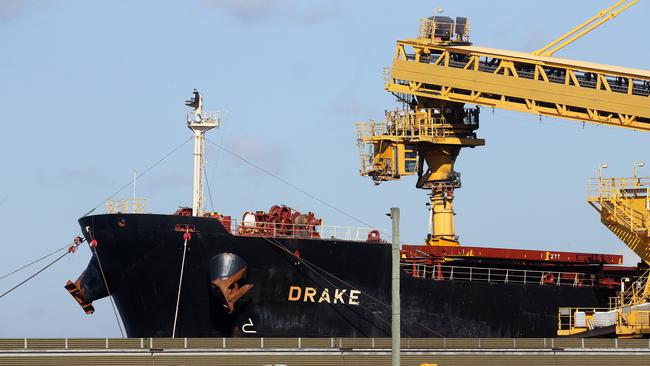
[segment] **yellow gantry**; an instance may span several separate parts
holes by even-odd
[[[589,204],[601,214],[601,222],[644,261],[650,265],[650,178],[607,178],[601,177],[590,181],[590,194],[588,198]]]
[[[644,261],[650,265],[650,178],[635,178],[607,178],[601,177],[590,181],[590,195],[587,201],[601,214],[601,222],[632,250]],[[615,300],[612,309],[616,314],[616,334],[620,337],[638,337],[650,334],[650,272],[646,271],[641,277],[624,289]]]
[[[588,201],[600,214],[602,223],[644,261],[650,264],[650,178],[607,178],[601,177],[590,180]],[[599,327],[598,323],[609,322],[613,327],[613,331],[620,338],[634,338],[650,335],[650,270],[646,270],[636,281],[622,281],[621,290],[616,297],[611,298],[609,308],[603,309],[560,308],[558,315],[558,335],[563,336],[579,334],[595,330]]]
[[[432,106],[422,102],[417,108],[386,112],[386,120],[380,123],[373,122],[357,124],[357,138],[361,154],[361,174],[372,177],[376,184],[386,181],[397,180],[409,175],[418,175],[417,187],[431,190],[429,205],[432,213],[432,229],[427,243],[433,245],[459,245],[454,228],[453,191],[461,186],[459,174],[452,169],[461,148],[481,146],[485,145],[485,140],[476,137],[475,131],[479,126],[479,109],[462,109],[462,105],[448,106],[439,105]]]
[[[358,124],[357,134],[362,160],[361,174],[372,177],[375,183],[400,179],[404,176],[418,174],[417,188],[431,189],[432,229],[427,244],[458,244],[453,225],[453,190],[461,187],[459,174],[452,169],[461,148],[482,146],[486,141],[476,138],[475,131],[478,127],[478,110],[474,112],[476,124],[467,123],[469,109],[463,107],[466,103],[590,123],[650,131],[650,71],[551,57],[554,53],[578,39],[635,4],[639,0],[619,0],[613,5],[534,53],[526,53],[473,46],[469,41],[469,21],[461,16],[454,20],[443,15],[421,19],[418,38],[397,41],[394,61],[385,78],[385,88],[403,102],[404,109],[386,113],[386,122]]]
[[[601,222],[632,250],[644,261],[650,265],[650,178],[607,178],[601,177],[591,181],[588,202],[601,214]],[[620,337],[639,337],[645,335],[650,335],[650,271],[646,271],[642,276],[620,293],[612,307],[616,313],[616,334]]]
[[[650,131],[650,71],[641,70],[535,55],[526,53],[463,45],[438,44],[426,39],[403,40],[398,42],[396,55],[386,87],[387,91],[461,103],[468,103],[547,116]]]

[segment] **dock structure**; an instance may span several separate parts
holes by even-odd
[[[391,365],[391,338],[151,338],[103,339],[93,338],[17,339],[0,339],[0,365],[205,365]],[[401,364],[405,366],[431,364],[440,366],[465,365],[561,365],[582,366],[623,364],[629,366],[650,365],[650,339],[527,338],[471,339],[445,338],[426,339],[416,338],[402,338],[401,343]]]

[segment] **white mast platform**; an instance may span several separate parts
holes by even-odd
[[[191,107],[194,111],[187,113],[187,124],[189,129],[193,131],[194,135],[194,152],[193,199],[192,212],[193,216],[203,216],[203,188],[202,184],[203,180],[204,154],[204,136],[207,131],[213,128],[221,126],[221,112],[207,112],[203,111],[203,98],[194,88],[193,97],[185,102],[186,106]]]

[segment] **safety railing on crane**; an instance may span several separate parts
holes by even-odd
[[[459,124],[451,125],[440,110],[433,108],[425,108],[417,110],[401,110],[387,111],[385,122],[376,122],[374,121],[357,123],[357,139],[360,141],[367,141],[375,138],[394,137],[420,139],[440,138],[454,136],[458,134]],[[475,109],[467,109],[461,120],[463,125],[467,126],[471,130],[475,129],[478,124],[478,114]]]
[[[650,94],[650,75],[647,71],[532,55],[527,53],[468,46],[459,46],[423,42],[419,40],[408,39],[398,41],[396,55],[386,89],[391,92],[456,102],[468,103],[575,120],[642,130],[650,130],[650,110],[646,99]]]
[[[525,63],[520,60],[513,62],[507,57],[500,58],[496,55],[482,54],[477,60],[471,52],[464,53],[460,50],[452,51],[445,49],[433,50],[431,54],[421,56],[411,52],[405,52],[404,60],[414,62],[444,66],[460,69],[467,69],[487,73],[504,75],[505,70],[508,69],[510,76],[533,80],[543,79],[556,84],[565,84],[599,90],[603,89],[620,93],[642,96],[650,96],[650,80],[632,78],[595,72],[587,69],[561,67],[542,66],[535,62]],[[505,73],[508,77],[508,72]]]
[[[371,152],[364,150],[363,145],[359,146],[360,154],[360,172],[362,176],[368,175],[371,172],[375,170],[375,168],[373,156],[375,156]]]
[[[648,276],[650,276],[650,270],[646,270],[638,279],[632,282],[627,281],[627,286],[625,286],[618,296],[610,298],[610,309],[614,309],[643,304],[648,302],[648,288],[647,290],[648,282]]]
[[[423,40],[428,40],[436,42],[446,41],[465,42],[469,42],[469,34],[470,28],[468,19],[464,17],[457,17],[455,20],[449,17],[443,16],[434,16],[426,18],[421,18],[419,26],[418,39]]]
[[[646,177],[630,178],[612,178],[598,177],[600,178],[590,179],[588,185],[589,196],[587,201],[599,204],[601,208],[606,209],[620,224],[624,226],[632,232],[646,236],[650,235],[650,178]]]

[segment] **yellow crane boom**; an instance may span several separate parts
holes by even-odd
[[[385,86],[388,91],[460,103],[468,103],[554,117],[650,131],[650,71],[598,64],[481,47],[438,44],[429,39],[398,40],[396,55],[390,75]]]

